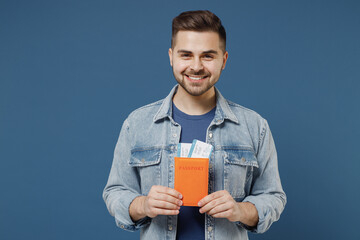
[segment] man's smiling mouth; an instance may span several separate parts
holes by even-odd
[[[190,76],[185,74],[185,76],[189,78],[191,80],[196,80],[194,81],[199,80],[206,78],[208,76]]]

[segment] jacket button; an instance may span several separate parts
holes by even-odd
[[[171,225],[167,228],[171,231],[172,231],[173,227]]]
[[[213,135],[210,131],[209,136],[209,138],[212,138]]]
[[[142,157],[141,162],[144,163],[145,161],[144,157],[143,159]]]
[[[177,137],[177,134],[174,133],[173,136],[174,138]]]
[[[241,158],[242,162],[245,162],[247,160],[243,157]]]
[[[208,232],[211,232],[212,231],[212,227],[210,225],[208,228]]]

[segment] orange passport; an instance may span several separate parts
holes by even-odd
[[[209,158],[193,158],[175,157],[175,180],[174,189],[181,193],[183,197],[182,201],[184,206],[198,206],[198,201],[199,201],[208,194],[208,178]]]

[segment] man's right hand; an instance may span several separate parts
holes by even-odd
[[[133,221],[136,221],[143,218],[147,216],[153,218],[159,215],[175,215],[179,214],[180,207],[183,203],[181,200],[182,196],[179,192],[171,188],[166,187],[162,186],[152,186],[147,196],[141,196],[134,199],[130,205],[129,212],[131,217]]]

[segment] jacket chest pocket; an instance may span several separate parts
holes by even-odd
[[[141,190],[142,195],[147,195],[153,185],[160,185],[160,166],[162,151],[160,148],[142,148],[140,149],[133,149],[131,152],[131,157],[129,163],[130,166],[137,168]]]
[[[224,167],[224,189],[227,190],[236,201],[241,201],[245,196],[249,194],[253,173],[254,168],[258,168],[258,163],[255,155],[252,150],[236,149],[227,149],[223,151]]]

